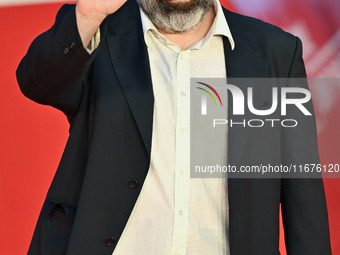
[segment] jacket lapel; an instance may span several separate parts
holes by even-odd
[[[150,158],[153,115],[153,106],[154,102],[151,78],[151,74],[147,50],[144,40],[140,18],[135,18],[140,16],[139,9],[135,1],[128,1],[113,15],[109,16],[108,23],[107,42],[112,64],[128,103],[133,116],[135,120],[149,156]]]
[[[239,28],[237,23],[233,21],[233,17],[229,15],[230,11],[224,10],[235,44],[235,49],[231,51],[231,47],[228,38],[223,37],[224,50],[226,66],[227,78],[227,83],[238,86],[242,90],[246,101],[247,89],[247,83],[241,82],[239,78],[258,78],[269,77],[269,63],[257,53],[256,48],[251,47],[248,42],[244,40],[241,36],[243,33],[242,28]],[[250,130],[249,128],[244,128],[238,124],[233,128],[229,128],[228,135],[228,162],[232,165],[237,165],[240,159],[246,143]],[[228,118],[230,123],[231,119],[235,122],[241,122],[248,117],[247,116],[237,115],[233,115],[233,102],[231,94],[230,92],[228,95]]]
[[[246,100],[247,83],[238,82],[237,78],[261,78],[270,77],[269,63],[258,53],[258,49],[259,45],[254,45],[247,40],[246,32],[238,23],[231,12],[224,10],[235,44],[235,49],[231,50],[230,44],[227,38],[224,38],[224,47],[227,75],[227,80],[229,84],[237,85],[243,92]],[[253,247],[251,244],[254,236],[248,234],[250,222],[254,218],[251,214],[251,207],[248,203],[253,204],[252,192],[256,189],[256,180],[248,179],[242,179],[228,178],[229,221],[229,242],[231,254],[245,254],[251,252]],[[250,132],[250,128],[245,128],[241,126],[237,126],[228,129],[228,163],[234,166],[239,166],[242,162],[242,157],[246,149],[247,140]],[[231,119],[240,123],[243,119],[247,119],[247,115],[243,116],[233,115],[232,100],[230,93],[228,94],[228,114],[229,124]]]

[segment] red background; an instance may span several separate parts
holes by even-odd
[[[47,4],[45,5],[36,5],[9,7],[0,7],[0,29],[1,37],[0,54],[1,58],[0,67],[1,80],[0,91],[0,115],[2,119],[0,126],[0,249],[1,255],[15,255],[26,254],[33,232],[38,215],[48,188],[55,172],[68,136],[68,125],[65,115],[50,107],[39,105],[25,98],[21,93],[16,82],[15,71],[20,60],[26,52],[30,43],[36,36],[50,27],[53,23],[55,15],[61,4]],[[339,198],[340,192],[339,179],[326,179],[325,185],[329,215],[333,254],[340,255],[340,221],[338,217],[340,210]],[[338,129],[339,120],[336,122],[330,122],[326,130],[319,134],[319,143],[321,159],[325,162],[340,163],[338,144],[334,141],[339,141]],[[336,119],[340,119],[338,107],[329,113]],[[281,235],[281,250],[284,255],[283,239]],[[273,20],[276,24],[281,25],[279,19]],[[293,11],[293,15],[299,15]]]

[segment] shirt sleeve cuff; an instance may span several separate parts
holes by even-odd
[[[100,28],[98,28],[98,29],[92,38],[89,44],[86,49],[89,54],[92,54],[95,49],[99,46],[100,42]]]

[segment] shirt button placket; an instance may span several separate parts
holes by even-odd
[[[190,78],[190,64],[189,59],[190,55],[190,51],[183,51],[178,54],[177,61],[177,72],[176,83],[177,97],[176,101],[177,109],[176,138],[176,151],[175,166],[178,172],[175,176],[175,200],[173,244],[172,251],[173,254],[182,254],[186,249],[186,245],[183,246],[187,237],[188,227],[188,217],[187,213],[188,207],[188,199],[190,191],[189,189],[190,181],[189,177],[184,175],[184,171],[187,167],[189,155],[188,154],[190,149],[189,132],[190,124],[188,120],[190,119],[190,104],[189,100]]]

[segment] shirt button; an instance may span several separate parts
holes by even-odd
[[[178,215],[183,215],[183,211],[181,210],[180,209],[178,213],[180,214]]]
[[[112,237],[107,237],[105,240],[106,245],[110,247],[114,246],[115,242],[116,242],[114,238]]]
[[[181,96],[186,96],[186,93],[185,92],[181,92]]]
[[[182,170],[184,169],[180,170],[180,175],[184,175],[184,170]]]
[[[185,133],[185,129],[183,127],[180,131],[181,134],[183,135]]]
[[[134,180],[130,180],[128,183],[129,187],[132,189],[136,189],[138,186],[138,182]]]

